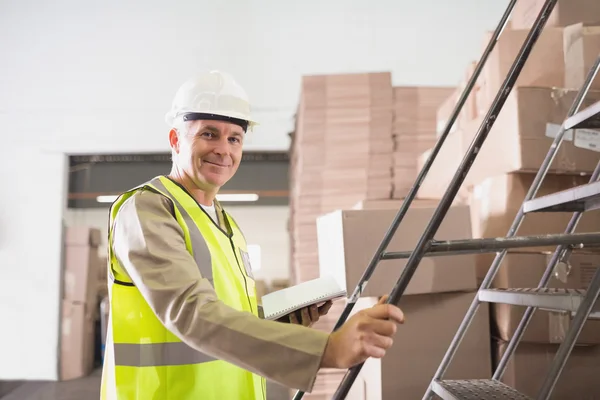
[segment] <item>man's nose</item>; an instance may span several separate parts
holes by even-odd
[[[213,150],[216,154],[223,155],[225,155],[229,153],[229,143],[228,138],[225,137],[221,138],[217,141]]]

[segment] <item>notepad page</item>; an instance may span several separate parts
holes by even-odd
[[[265,319],[275,319],[312,304],[338,297],[343,296],[347,293],[338,284],[334,278],[330,276],[325,276],[274,292],[265,295],[262,299],[262,303]]]

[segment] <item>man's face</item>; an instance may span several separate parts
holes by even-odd
[[[172,149],[177,154],[175,161],[181,170],[193,180],[197,187],[204,190],[218,189],[223,186],[236,172],[242,156],[242,147],[244,136],[244,131],[240,126],[224,121],[200,120],[188,122],[188,130],[178,133],[172,129],[169,136]]]

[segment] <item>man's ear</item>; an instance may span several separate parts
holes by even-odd
[[[176,129],[172,128],[169,133],[169,141],[171,149],[176,153],[179,153],[179,149],[180,141],[179,135]]]

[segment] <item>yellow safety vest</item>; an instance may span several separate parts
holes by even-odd
[[[181,341],[160,322],[115,257],[112,251],[112,232],[113,222],[122,204],[138,190],[152,190],[170,199],[173,204],[174,216],[184,232],[187,249],[193,256],[202,275],[211,281],[220,300],[232,308],[259,315],[255,287],[244,237],[234,220],[216,204],[221,227],[216,224],[185,189],[164,176],[160,176],[123,194],[113,203],[110,213],[109,237],[110,311],[100,399],[107,400],[266,400],[266,388],[265,379],[227,362],[215,359],[193,349]]]

